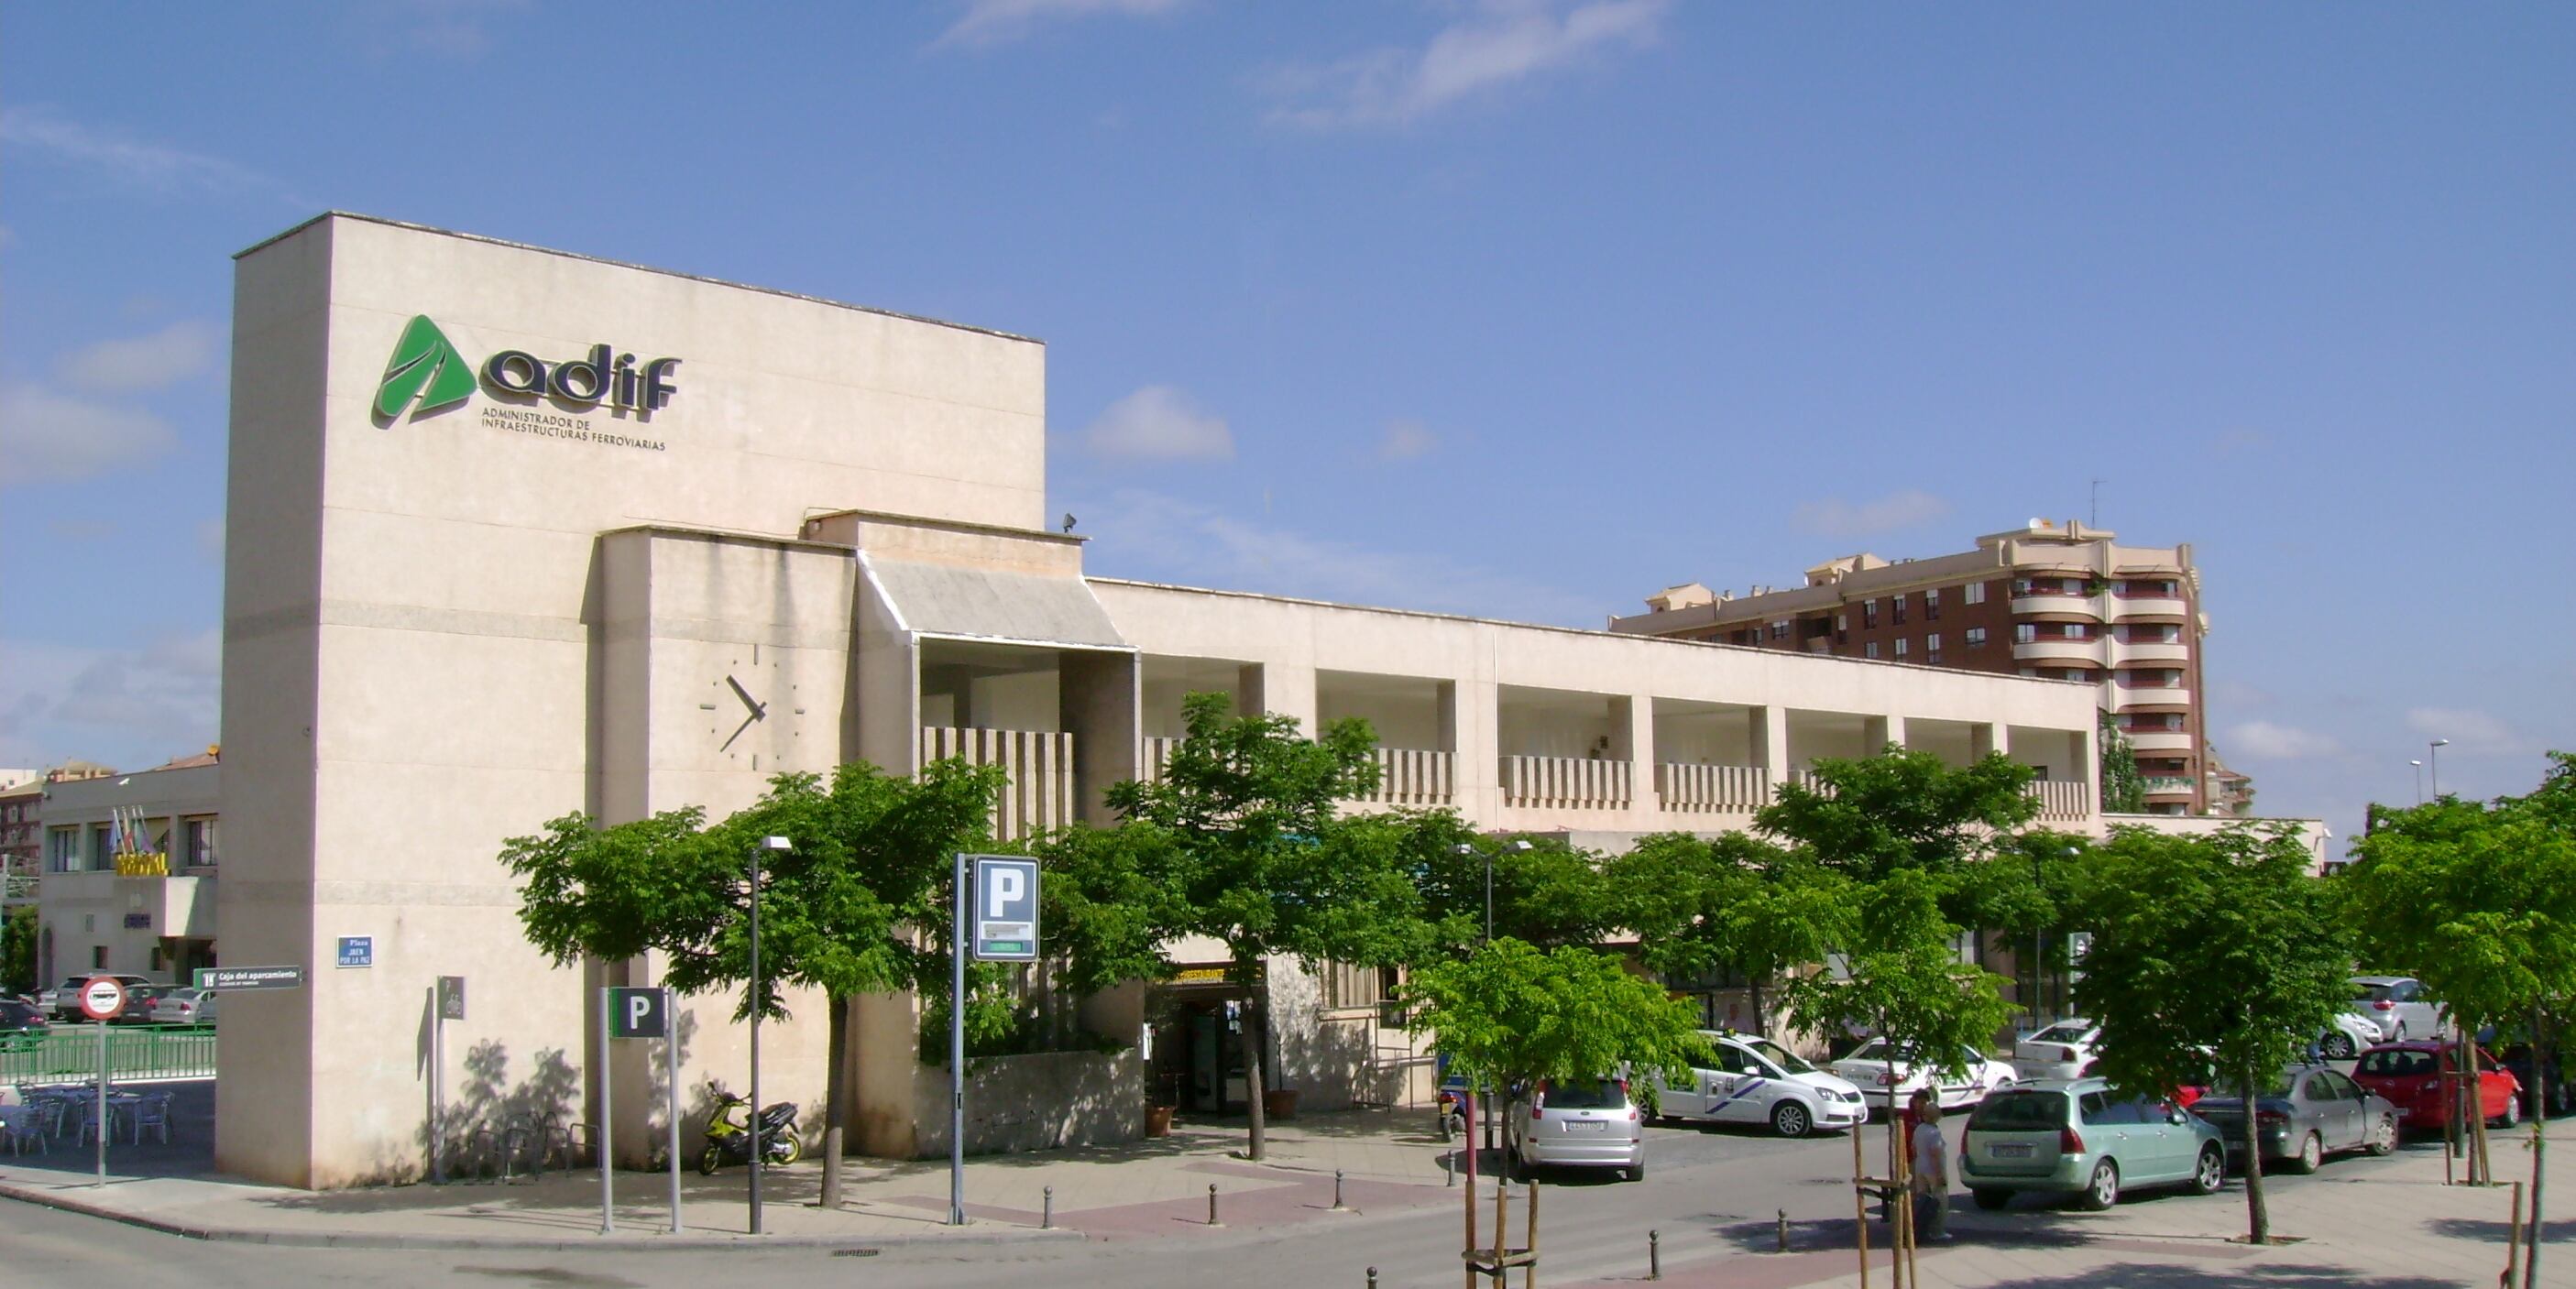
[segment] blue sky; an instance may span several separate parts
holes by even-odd
[[[1092,571],[1591,626],[1669,583],[1781,584],[1833,554],[1934,555],[2034,516],[2083,517],[2100,478],[2100,522],[2139,544],[2194,543],[2206,580],[2210,714],[2227,759],[2257,776],[2261,809],[2355,826],[2365,800],[2410,801],[2427,740],[2443,736],[2442,786],[2479,796],[2528,788],[2545,746],[2576,747],[2576,567],[2565,517],[2576,403],[2576,6],[1729,6],[1621,0],[1261,5],[1204,0],[988,0],[817,7],[354,0],[234,6],[9,6],[0,37],[0,766],[84,756],[131,768],[195,749],[215,736],[230,254],[325,208],[341,208],[1026,333],[1049,341],[1051,501],[1081,517]]]

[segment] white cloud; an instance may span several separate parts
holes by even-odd
[[[1140,388],[1109,405],[1084,432],[1084,445],[1094,456],[1141,460],[1225,460],[1234,456],[1234,442],[1226,421],[1201,410],[1186,393],[1170,386],[1151,385]]]
[[[200,321],[180,322],[151,335],[98,342],[69,354],[57,364],[63,382],[88,392],[122,392],[162,388],[200,372],[209,367],[220,338],[214,326]]]
[[[0,386],[0,487],[78,480],[116,468],[147,462],[172,449],[177,438],[167,423],[147,411],[107,405],[63,395],[31,383]]]
[[[0,759],[15,764],[49,764],[76,756],[126,768],[146,766],[200,750],[218,735],[221,637],[219,628],[167,634],[135,648],[91,648],[25,640],[0,641]]]
[[[1861,537],[1894,530],[1946,516],[1951,508],[1945,500],[1919,490],[1903,490],[1873,501],[1853,503],[1838,498],[1800,504],[1793,516],[1793,523],[1802,530],[1832,537]]]
[[[1096,15],[1137,16],[1159,14],[1177,8],[1187,0],[966,0],[965,11],[933,44],[992,44],[1014,39],[1051,20],[1083,18]]]
[[[2416,708],[2407,712],[2408,727],[2428,739],[2446,738],[2461,753],[2514,754],[2537,750],[2535,743],[2501,718],[2474,709]]]
[[[1317,537],[1212,506],[1142,490],[1128,489],[1070,507],[1084,516],[1084,531],[1094,540],[1085,563],[1096,575],[1119,576],[1354,603],[1566,625],[1597,626],[1604,616],[1598,600],[1459,563],[1439,554],[1374,550],[1346,540]]]
[[[2344,750],[2338,741],[2329,736],[2269,721],[2252,721],[2236,725],[2230,731],[2228,748],[2247,756],[2274,759],[2293,760],[2342,756]]]
[[[1385,462],[1398,462],[1418,459],[1431,453],[1438,445],[1437,437],[1418,420],[1398,419],[1388,423],[1377,449],[1378,459]]]
[[[1560,0],[1483,0],[1466,16],[1438,31],[1422,49],[1380,47],[1328,65],[1291,67],[1271,75],[1269,89],[1279,100],[1271,119],[1310,128],[1403,124],[1475,94],[1493,91],[1613,46],[1649,46],[1657,37],[1670,0],[1596,0],[1568,5]]]
[[[123,182],[167,192],[186,191],[231,192],[278,189],[274,180],[226,160],[139,139],[111,128],[90,126],[67,119],[51,108],[38,106],[0,110],[0,142],[48,155],[57,160],[102,172]]]

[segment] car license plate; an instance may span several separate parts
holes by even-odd
[[[2001,1143],[1990,1146],[1990,1156],[1996,1158],[2007,1158],[2018,1159],[2032,1157],[2034,1147],[2025,1143]]]
[[[1606,1132],[1608,1125],[1600,1121],[1568,1121],[1565,1126],[1567,1133],[1592,1133],[1597,1134]]]

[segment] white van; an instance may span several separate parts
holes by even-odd
[[[1867,1119],[1867,1111],[1859,1089],[1845,1079],[1818,1068],[1772,1040],[1758,1036],[1699,1031],[1717,1054],[1718,1069],[1695,1069],[1690,1087],[1675,1087],[1658,1082],[1659,1114],[1681,1120],[1759,1124],[1766,1123],[1783,1136],[1800,1138],[1816,1130],[1849,1128]]]

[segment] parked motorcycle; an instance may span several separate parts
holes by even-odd
[[[1444,1087],[1439,1090],[1436,1097],[1438,1136],[1442,1142],[1449,1142],[1465,1132],[1465,1118],[1463,1102],[1458,1091]]]
[[[752,1156],[748,1098],[727,1091],[710,1079],[707,1089],[717,1105],[705,1129],[705,1142],[696,1163],[701,1174],[712,1175],[727,1163],[748,1165]],[[780,1101],[760,1110],[760,1135],[764,1162],[772,1166],[794,1163],[803,1152],[796,1122],[797,1108],[792,1101]]]

